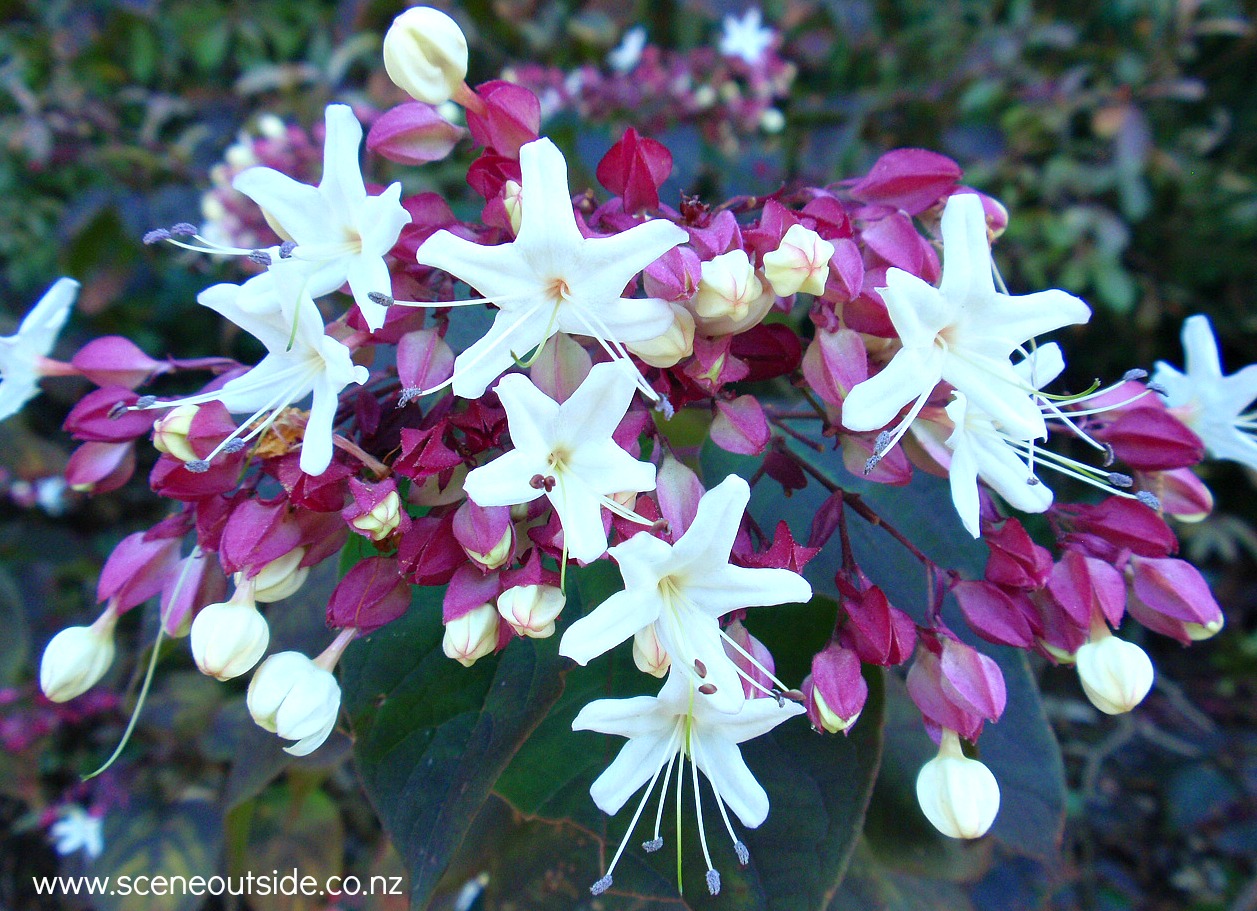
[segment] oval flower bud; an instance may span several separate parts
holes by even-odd
[[[555,620],[565,605],[565,595],[558,587],[547,585],[526,585],[509,588],[497,598],[497,611],[518,635],[533,638],[547,638],[555,632]]]
[[[1152,686],[1154,675],[1152,664],[1146,653],[1137,645],[1113,636],[1106,631],[1099,637],[1081,646],[1075,656],[1079,679],[1085,693],[1094,706],[1106,714],[1114,715],[1128,712],[1141,702]]]
[[[240,676],[252,669],[263,656],[269,643],[269,626],[248,594],[248,585],[238,589],[230,601],[207,605],[197,613],[191,624],[190,644],[194,660],[202,673],[224,681]]]
[[[401,520],[400,498],[397,490],[392,490],[367,513],[354,519],[350,524],[372,540],[377,542],[385,540],[398,528]]]
[[[159,451],[173,456],[183,462],[197,461],[200,457],[195,453],[187,439],[191,424],[199,409],[198,405],[183,405],[169,411],[166,415],[154,422],[152,439],[155,448]]]
[[[438,105],[448,101],[462,84],[466,76],[468,64],[468,48],[465,36],[456,22],[444,13],[429,7],[412,7],[395,18],[384,37],[383,52],[385,68],[391,80],[418,101]]]
[[[300,565],[306,554],[306,547],[299,546],[264,565],[251,580],[253,587],[253,600],[260,603],[270,603],[289,597],[300,589],[308,575],[309,568]],[[244,578],[244,573],[236,573],[234,579],[237,585],[241,584]]]
[[[666,676],[671,664],[670,658],[664,649],[655,632],[654,623],[638,631],[634,636],[632,653],[634,662],[638,669],[657,678],[662,678]]]
[[[486,603],[477,607],[446,624],[442,646],[445,654],[468,668],[480,658],[490,654],[495,650],[498,641],[499,615],[493,604]]]
[[[763,288],[745,251],[740,248],[717,256],[701,265],[702,276],[698,290],[692,302],[696,316],[705,319],[727,319],[738,321],[747,316],[751,305],[763,294]]]
[[[799,224],[791,226],[784,236],[778,249],[763,256],[764,274],[776,295],[785,297],[800,291],[818,296],[824,293],[829,271],[829,261],[835,250],[833,244],[824,240],[814,231]]]
[[[918,801],[924,814],[933,826],[948,837],[970,839],[982,836],[990,827],[998,813],[1000,798],[998,784],[989,769],[982,762],[964,757],[956,731],[943,728],[939,754],[923,766],[918,775],[916,785]]]
[[[663,334],[653,339],[643,342],[625,343],[627,348],[648,365],[662,369],[673,366],[686,357],[692,355],[695,330],[695,318],[682,304],[669,302],[674,316],[673,322]]]
[[[61,631],[50,641],[43,654],[40,669],[40,687],[45,696],[53,702],[65,702],[85,692],[101,679],[112,662],[115,650],[113,632],[117,617],[112,608],[108,608],[92,626],[70,627]]]
[[[311,752],[324,742],[335,725],[339,712],[341,692],[334,675],[303,654],[292,650],[269,656],[256,671],[248,687],[247,706],[254,721],[261,727],[295,743],[283,749],[292,755],[303,756]]]

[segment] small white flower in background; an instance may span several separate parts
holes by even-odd
[[[65,809],[60,819],[50,826],[49,835],[58,854],[64,856],[81,851],[90,859],[96,859],[104,851],[102,817],[88,813],[78,804],[72,804]]]
[[[396,17],[386,33],[383,44],[383,57],[386,71],[392,81],[418,101],[432,105],[439,105],[449,101],[463,84],[468,68],[468,47],[465,35],[455,21],[445,13],[429,7],[420,6],[408,9]]]
[[[20,411],[25,404],[39,394],[39,380],[43,374],[39,362],[50,354],[74,304],[79,287],[78,282],[68,278],[61,278],[50,287],[23,320],[14,336],[0,337],[0,420],[4,420]]]
[[[1247,410],[1257,399],[1257,364],[1247,366],[1229,376],[1223,376],[1218,345],[1207,316],[1197,315],[1184,320],[1182,338],[1186,361],[1185,373],[1164,362],[1158,362],[1151,382],[1163,390],[1166,403],[1184,423],[1200,437],[1212,457],[1237,462],[1257,472],[1257,410]]]
[[[998,812],[1000,801],[998,783],[988,768],[980,762],[964,756],[957,732],[943,728],[938,755],[923,766],[917,777],[916,788],[919,805],[927,818],[936,829],[949,837],[971,839],[980,837],[989,829]]]
[[[514,242],[492,246],[476,244],[442,229],[422,244],[417,255],[418,263],[444,270],[472,287],[499,308],[489,333],[457,357],[451,382],[455,395],[478,399],[492,382],[528,352],[558,332],[594,337],[613,358],[629,359],[622,343],[652,340],[667,332],[674,318],[666,302],[654,298],[629,299],[621,297],[627,285],[644,268],[689,237],[683,229],[663,219],[648,221],[613,236],[585,238],[581,233],[572,208],[565,158],[549,138],[524,144],[519,153],[522,176],[520,227]],[[411,306],[449,306],[441,302],[403,302]],[[654,400],[658,396],[641,380],[642,391]],[[483,302],[455,301],[452,305]]]
[[[510,506],[547,496],[561,521],[567,554],[586,564],[606,552],[606,537],[601,512],[602,506],[630,519],[637,517],[610,498],[613,493],[651,491],[655,486],[655,467],[632,457],[614,442],[612,435],[626,413],[636,388],[633,370],[619,362],[597,364],[573,394],[562,405],[541,392],[528,377],[514,373],[503,378],[495,389],[506,411],[513,449],[469,473],[463,486],[471,500],[481,507]]]
[[[604,876],[591,888],[594,894],[602,894],[612,885],[612,873],[662,773],[664,779],[653,838],[643,846],[650,852],[663,845],[660,829],[663,803],[675,764],[679,796],[687,758],[691,764],[692,788],[707,872],[707,885],[712,895],[719,893],[720,878],[712,862],[702,821],[698,774],[700,770],[708,780],[741,865],[750,861],[747,849],[735,833],[725,810],[726,806],[749,828],[759,827],[769,812],[768,796],[742,759],[738,744],[768,732],[787,719],[805,712],[801,704],[768,698],[748,700],[739,713],[724,713],[695,695],[695,686],[688,675],[672,672],[658,695],[598,700],[584,707],[573,721],[573,730],[588,730],[628,738],[614,761],[594,782],[589,792],[597,807],[614,816],[635,792],[647,785],[625,835]]]
[[[1149,657],[1139,646],[1111,635],[1106,625],[1099,623],[1093,632],[1091,640],[1078,649],[1075,660],[1080,682],[1086,695],[1095,707],[1107,714],[1114,715],[1129,712],[1142,701],[1150,690],[1154,679],[1154,671]]]
[[[771,28],[763,27],[761,10],[757,7],[751,7],[740,17],[729,14],[723,18],[721,35],[719,41],[719,51],[723,56],[740,58],[748,64],[754,66],[760,62],[765,52],[772,45],[777,33]]]
[[[642,53],[647,43],[647,33],[645,28],[639,25],[631,28],[625,32],[619,45],[607,54],[607,64],[615,72],[621,74],[628,74],[636,68],[641,59]]]
[[[316,189],[271,168],[253,167],[237,175],[232,187],[257,202],[270,225],[281,237],[296,244],[290,253],[294,258],[315,264],[307,290],[314,299],[331,292],[348,282],[364,318],[372,331],[382,327],[388,311],[368,295],[391,288],[391,279],[384,257],[396,242],[402,228],[412,218],[400,204],[401,183],[394,183],[377,196],[367,196],[359,161],[362,127],[347,105],[329,105],[325,113],[326,131],[322,180]]]
[[[48,644],[42,657],[39,676],[41,692],[52,702],[65,702],[87,691],[103,677],[111,664],[115,653],[114,634],[117,616],[112,606],[108,606],[92,626],[73,626],[60,631]]]
[[[566,629],[559,652],[583,665],[652,624],[659,642],[675,667],[693,683],[704,702],[714,710],[733,713],[745,708],[739,669],[726,653],[724,643],[733,641],[720,629],[718,618],[740,608],[809,601],[812,587],[799,574],[787,569],[738,567],[728,561],[751,492],[746,481],[734,474],[702,496],[693,523],[673,546],[645,532],[609,549],[619,566],[626,587]]]
[[[339,712],[341,692],[334,675],[317,661],[295,651],[286,651],[269,656],[258,668],[250,682],[247,693],[247,706],[254,721],[260,726],[284,739],[297,741],[283,749],[297,757],[307,755],[325,742],[335,725]]]
[[[217,453],[262,434],[283,409],[309,395],[313,398],[304,434],[299,464],[305,474],[320,475],[330,463],[333,449],[333,425],[340,391],[351,383],[363,384],[369,376],[368,368],[353,364],[350,349],[325,333],[322,318],[308,291],[308,268],[302,264],[282,261],[273,264],[268,272],[241,285],[218,284],[202,291],[197,300],[254,336],[269,350],[265,358],[248,372],[227,382],[218,390],[173,401],[151,403],[147,407],[170,408],[219,401],[232,413],[254,413],[233,436],[226,440],[202,463],[188,463],[191,470],[204,470]]]
[[[1008,434],[1027,440],[1046,437],[1044,417],[1026,382],[1014,371],[1010,356],[1032,338],[1069,324],[1086,323],[1091,310],[1083,301],[1058,289],[1013,297],[995,290],[985,214],[980,198],[970,193],[949,198],[942,217],[944,268],[939,288],[895,267],[886,274],[887,288],[879,289],[902,345],[882,371],[854,387],[843,403],[842,417],[845,427],[856,432],[877,430],[890,422],[904,405],[913,402],[913,407],[892,433],[878,443],[879,455],[894,445],[911,424],[940,380],[948,382]]]

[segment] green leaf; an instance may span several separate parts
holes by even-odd
[[[158,895],[152,878],[182,876],[185,881],[198,876],[206,879],[219,873],[218,862],[222,839],[220,816],[212,804],[204,800],[185,800],[172,805],[151,803],[134,795],[124,811],[110,812],[104,819],[104,852],[93,864],[92,872],[97,875],[113,877],[111,892],[94,898],[96,911],[196,911],[204,902],[204,898],[176,888],[166,889],[168,894]]]
[[[496,658],[483,659],[467,669],[446,657],[442,650],[441,589],[421,589],[408,615],[355,644],[344,659],[342,681],[345,704],[356,732],[355,755],[364,786],[409,870],[413,907],[425,907],[442,874],[502,770],[560,693],[556,640],[515,641]]]
[[[268,877],[276,870],[282,875],[295,870],[302,877],[313,876],[321,888],[329,877],[341,874],[343,867],[344,833],[339,810],[335,802],[320,790],[302,792],[295,789],[275,789],[257,802],[252,815],[246,855],[247,869],[258,877]],[[261,892],[249,896],[249,904],[258,911],[313,911],[327,907],[327,896],[287,895]]]

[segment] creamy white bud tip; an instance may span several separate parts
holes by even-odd
[[[498,639],[499,615],[494,605],[486,603],[447,623],[442,643],[444,654],[469,668],[480,658],[492,653],[496,647]]]
[[[663,334],[653,339],[641,342],[625,343],[628,349],[646,363],[653,367],[664,368],[673,366],[692,353],[695,331],[695,321],[693,315],[680,303],[668,302],[669,307],[673,310],[673,322]]]
[[[1105,635],[1080,647],[1075,657],[1079,679],[1085,693],[1094,706],[1104,713],[1113,715],[1128,712],[1141,702],[1150,690],[1154,679],[1153,666],[1146,653],[1137,645],[1110,635]]]
[[[468,65],[468,48],[466,38],[458,24],[446,14],[429,7],[413,7],[395,18],[384,38],[383,53],[385,68],[391,80],[418,101],[438,106],[451,99],[466,77]]]
[[[183,462],[197,461],[199,457],[193,450],[187,438],[191,423],[199,410],[198,405],[182,405],[170,411],[163,417],[154,422],[152,439],[155,448],[159,451],[173,456]]]
[[[374,541],[379,542],[387,538],[399,527],[401,519],[400,497],[397,491],[390,491],[371,511],[353,520],[351,524]]]
[[[299,590],[309,574],[309,568],[300,565],[306,553],[306,547],[297,547],[264,565],[252,579],[254,600],[260,603],[271,603],[289,597]],[[244,573],[236,573],[235,578],[236,584],[240,585],[244,579]]]
[[[546,585],[513,586],[501,594],[497,601],[498,613],[518,635],[533,638],[547,638],[555,632],[555,621],[565,605],[565,595],[558,587]]]
[[[815,295],[823,294],[829,270],[829,262],[834,253],[834,246],[821,238],[817,233],[797,223],[789,228],[777,249],[763,256],[764,273],[776,295],[785,297],[800,291]]]
[[[49,643],[43,655],[40,668],[40,687],[46,697],[54,702],[65,702],[85,692],[103,677],[113,660],[115,649],[113,638],[114,621],[110,620],[103,624],[99,622],[91,626],[70,627],[57,634]]]
[[[916,784],[918,801],[925,816],[936,829],[949,837],[970,839],[982,836],[991,826],[998,812],[1000,800],[998,784],[989,769],[979,761],[967,758],[962,753],[956,731],[944,730],[939,754],[920,769]]]
[[[269,643],[269,626],[254,604],[229,601],[208,605],[198,612],[191,625],[190,645],[195,662],[202,673],[224,681],[243,675],[252,669],[264,655]]]

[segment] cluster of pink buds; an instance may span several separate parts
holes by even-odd
[[[262,154],[231,181],[274,230],[278,242],[221,240],[183,224],[150,232],[145,241],[246,258],[251,278],[205,289],[197,301],[256,337],[268,353],[251,368],[226,359],[156,360],[119,338],[92,341],[64,369],[98,385],[73,408],[64,426],[80,442],[66,475],[76,491],[116,490],[135,471],[137,443],[157,450],[149,486],[173,505],[169,518],[122,541],[99,580],[100,618],[58,634],[45,651],[40,686],[57,702],[82,694],[108,671],[120,616],[160,595],[163,635],[188,635],[197,667],[221,681],[252,673],[247,702],[254,720],[304,755],[336,728],[341,696],[333,670],[348,645],[408,612],[414,587],[443,586],[444,654],[467,667],[526,638],[560,637],[558,653],[582,665],[623,647],[645,675],[666,679],[657,696],[598,700],[582,709],[573,726],[629,739],[590,793],[612,815],[644,786],[630,834],[656,784],[681,783],[686,763],[709,780],[739,863],[749,856],[726,810],[752,829],[768,816],[768,796],[741,759],[739,744],[805,712],[817,730],[850,733],[866,708],[866,668],[907,666],[907,689],[940,753],[919,772],[917,792],[924,815],[945,834],[971,839],[988,831],[999,805],[997,781],[973,754],[984,726],[1002,716],[1007,696],[998,665],[943,619],[948,594],[976,637],[1076,665],[1084,693],[1104,712],[1130,711],[1150,690],[1153,668],[1141,648],[1113,635],[1126,617],[1184,643],[1218,632],[1223,616],[1197,569],[1179,559],[1167,517],[1199,518],[1211,500],[1191,471],[1205,446],[1139,371],[1076,395],[1046,391],[1065,368],[1062,347],[1036,337],[1088,321],[1088,305],[1059,289],[1012,297],[991,258],[1009,215],[998,202],[964,185],[956,162],[923,149],[889,151],[862,178],[721,201],[660,199],[673,159],[663,144],[628,128],[595,169],[609,196],[573,195],[564,154],[541,133],[548,75],[520,68],[517,80],[466,86],[467,41],[449,16],[418,6],[400,16],[384,41],[388,74],[415,99],[378,118],[366,144],[377,154],[408,165],[449,155],[465,137],[434,106],[461,105],[475,153],[466,180],[481,202],[478,216],[464,221],[440,195],[367,185],[360,169],[361,124],[347,105],[328,106],[319,184],[303,184],[309,157]],[[659,118],[676,116],[674,85],[692,94],[750,81],[764,105],[789,83],[758,22],[736,22],[727,51],[673,59],[655,49],[573,82],[569,103],[652,114],[643,99],[663,98]],[[955,512],[939,511],[937,527],[990,549],[981,580],[934,563],[884,511],[842,486],[840,467],[879,485],[904,486],[917,470],[945,477]],[[778,679],[772,654],[746,627],[773,623],[773,605],[812,600],[813,584],[838,595],[832,635],[797,688]],[[326,606],[330,642],[320,655],[269,654],[269,621],[320,562],[337,557],[350,539],[359,558],[339,580]],[[925,605],[891,605],[874,562],[862,567],[850,543],[848,522],[865,521],[918,559],[930,593]],[[830,492],[803,544],[784,520],[768,533],[747,513],[752,487],[790,493],[815,481]],[[607,558],[617,565],[625,587],[575,619],[564,618],[570,572]],[[684,438],[697,426],[711,447],[760,459],[752,477],[700,478]],[[721,882],[696,802],[709,890]],[[166,383],[201,373],[204,385],[191,395],[166,395]],[[47,370],[46,347],[29,367],[24,397]],[[1037,539],[1013,513],[1044,514]],[[1072,501],[1050,488],[1043,467],[1057,470]],[[607,890],[627,837],[593,891]],[[727,109],[712,120],[737,128]]]

